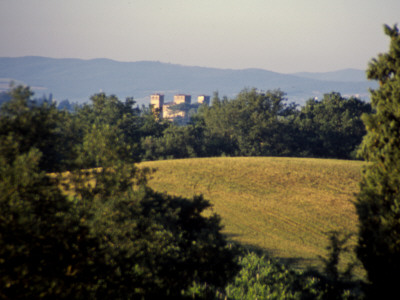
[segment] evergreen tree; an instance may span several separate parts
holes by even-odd
[[[400,36],[398,26],[390,27],[385,25],[385,32],[391,39],[390,48],[388,52],[371,61],[367,73],[369,79],[378,80],[380,85],[378,89],[373,91],[371,99],[374,113],[363,117],[364,122],[368,133],[364,138],[361,151],[365,159],[369,162],[365,168],[356,205],[360,223],[357,253],[367,272],[369,283],[369,289],[366,294],[371,298],[388,299],[399,293],[397,285],[400,281],[400,141]]]

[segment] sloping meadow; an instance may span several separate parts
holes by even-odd
[[[239,242],[244,245],[263,250],[270,255],[299,268],[318,267],[322,265],[320,257],[326,257],[329,233],[333,231],[338,231],[344,234],[355,234],[349,241],[349,246],[355,245],[358,220],[353,202],[358,191],[362,165],[360,161],[321,159],[261,157],[235,158],[224,157],[157,161],[140,163],[138,167],[148,167],[154,170],[149,178],[149,186],[160,192],[188,197],[202,193],[213,205],[212,211],[221,216],[225,234],[233,241]],[[355,260],[355,255],[344,255],[343,265]]]

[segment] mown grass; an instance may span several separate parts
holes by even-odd
[[[362,162],[338,160],[291,158],[250,157],[248,158],[203,158],[146,162],[138,165],[155,169],[149,180],[149,186],[158,191],[181,196],[190,197],[196,194],[201,194],[213,204],[212,211],[221,216],[225,234],[233,241],[264,250],[275,257],[291,263],[300,268],[313,267],[321,268],[320,256],[327,256],[328,232],[333,231],[357,234],[357,217],[353,203],[360,179]],[[343,262],[348,262],[354,259],[354,255],[346,255]],[[355,245],[356,236],[350,242]],[[356,274],[362,275],[360,268]]]

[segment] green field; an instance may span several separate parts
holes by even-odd
[[[264,250],[273,256],[301,268],[310,266],[321,267],[319,256],[326,256],[326,247],[328,243],[328,232],[335,230],[347,233],[357,233],[357,217],[353,202],[358,191],[361,172],[362,162],[326,159],[281,158],[265,157],[250,157],[248,158],[203,158],[146,162],[139,164],[140,167],[148,167],[155,170],[149,181],[149,185],[157,191],[188,197],[202,193],[213,205],[212,211],[221,216],[225,234],[232,240]],[[347,256],[344,260],[349,261],[353,257]],[[350,241],[355,244],[356,236]]]

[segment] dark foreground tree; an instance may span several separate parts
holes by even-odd
[[[141,184],[144,178],[138,169],[122,162],[115,162],[114,166],[107,169],[76,172],[70,179],[78,198],[83,198],[77,204],[84,215],[88,216],[87,222],[93,234],[97,237],[106,256],[106,264],[111,269],[102,280],[103,284],[98,287],[97,294],[110,299],[151,299],[180,298],[194,282],[221,289],[236,272],[235,254],[230,249],[221,233],[220,218],[214,214],[208,217],[203,216],[204,211],[211,205],[200,196],[188,199],[160,194]],[[89,186],[83,178],[96,178]],[[131,185],[133,177],[138,185]]]
[[[370,285],[367,295],[375,299],[388,299],[398,296],[398,284],[400,280],[400,149],[400,35],[397,26],[391,28],[385,25],[385,32],[391,39],[389,52],[380,55],[370,63],[367,73],[369,79],[379,80],[379,89],[372,91],[372,105],[376,112],[363,118],[367,129],[367,134],[364,138],[361,151],[365,158],[369,162],[365,168],[361,184],[361,189],[356,204],[360,222],[358,248],[356,253],[366,269]]]
[[[221,289],[236,272],[235,254],[230,249],[221,233],[220,218],[214,214],[206,218],[202,213],[211,205],[200,196],[188,199],[157,193],[142,185],[144,178],[134,166],[116,161],[114,167],[73,172],[62,180],[64,189],[69,191],[68,198],[59,191],[57,182],[38,169],[41,154],[33,148],[27,154],[18,155],[11,164],[0,153],[0,299],[34,299],[38,298],[55,299],[130,299],[181,298],[194,282]]]
[[[79,299],[85,299],[90,298],[99,283],[98,279],[101,274],[109,272],[105,268],[103,251],[99,248],[99,241],[90,235],[89,229],[75,212],[72,204],[61,193],[58,188],[46,174],[38,169],[41,154],[37,150],[33,149],[26,153],[17,156],[11,163],[0,152],[0,299],[66,299],[70,298]]]

